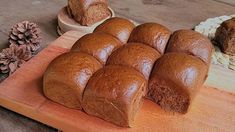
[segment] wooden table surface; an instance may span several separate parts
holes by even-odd
[[[117,16],[127,17],[139,23],[150,22],[157,22],[169,27],[172,31],[183,28],[189,29],[192,28],[200,22],[208,18],[213,17],[224,15],[228,15],[235,14],[235,0],[167,0],[127,0],[123,1],[119,0],[110,0],[110,5],[115,12]],[[11,26],[16,23],[25,19],[32,21],[37,22],[41,28],[44,40],[43,41],[43,47],[47,46],[47,44],[54,40],[58,37],[56,33],[56,14],[62,7],[66,5],[66,0],[20,0],[1,0],[0,9],[0,47],[4,47],[7,41],[8,32]],[[19,132],[36,131],[55,131],[55,129],[46,126],[7,110],[3,108],[0,108],[0,132],[10,132],[15,131]]]

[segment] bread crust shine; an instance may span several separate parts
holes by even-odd
[[[164,109],[170,111],[182,113],[186,113],[192,100],[203,84],[206,78],[207,74],[207,65],[203,61],[196,57],[183,53],[167,53],[157,60],[157,61],[152,72],[149,80],[148,93],[148,97],[152,100],[158,104]]]
[[[133,29],[133,30],[128,41],[129,42],[134,42],[146,44],[156,49],[160,54],[164,54],[165,50],[168,40],[170,37],[171,33],[169,29],[164,26],[157,23],[146,23],[142,24]]]
[[[127,44],[113,52],[111,56],[110,56],[108,60],[107,65],[122,65],[129,66],[134,68],[138,71],[143,74],[147,81],[152,70],[154,64],[157,59],[161,56],[159,52],[147,45],[139,43],[127,43]]]
[[[115,18],[111,18],[107,20],[95,28],[94,32],[98,32],[107,33],[115,37],[120,40],[123,44],[126,44],[128,40],[131,33],[135,26],[132,22],[126,19],[117,17],[113,17]]]
[[[63,105],[67,107],[77,109],[81,109],[81,103],[83,91],[89,79],[92,75],[95,72],[103,66],[93,57],[89,55],[84,53],[74,52],[70,52],[61,55],[52,61],[49,65],[45,73],[44,72],[43,83],[43,91],[45,96],[53,101]]]
[[[142,103],[143,92],[146,87],[146,81],[142,75],[137,71],[132,68],[124,66],[115,65],[111,65],[103,68],[99,70],[93,75],[89,81],[84,93],[83,97],[82,106],[85,112],[91,115],[96,116],[105,120],[113,123],[120,126],[130,127],[133,126],[134,120],[136,114],[140,108]]]
[[[181,52],[189,54],[197,57],[204,61],[207,65],[210,65],[211,61],[212,51],[212,46],[213,46],[211,42],[208,38],[197,32],[192,30],[176,30],[172,35],[169,41],[169,43],[166,50],[166,53],[173,52]]]
[[[79,39],[73,46],[71,49],[72,52],[84,52],[89,54],[93,56],[101,62],[101,64],[105,65],[108,58],[111,54],[111,53],[122,45],[120,41],[114,37],[108,34],[104,33],[90,33],[92,34],[88,34]]]

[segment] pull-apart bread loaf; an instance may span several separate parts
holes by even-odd
[[[61,55],[52,61],[49,65],[44,75],[43,82],[43,89],[44,95],[55,102],[56,102],[70,108],[81,109],[82,109],[81,104],[82,99],[82,95],[88,81],[94,72],[95,72],[103,66],[93,57],[89,55],[84,53],[74,52],[70,52]]]
[[[212,46],[213,46],[211,42],[208,38],[197,32],[192,30],[178,30],[173,33],[169,41],[169,43],[166,50],[166,53],[173,52],[182,52],[198,57],[202,60],[207,64],[209,65],[211,61],[212,51]]]
[[[147,45],[139,43],[127,43],[127,44],[118,49],[112,53],[108,60],[107,65],[122,65],[129,66],[134,68],[138,71],[143,74],[147,81],[152,70],[152,68],[156,60],[161,56],[159,52],[156,50]]]
[[[183,53],[167,53],[157,60],[149,80],[148,93],[148,97],[156,103],[160,105],[164,109],[170,111],[182,113],[186,113],[188,110],[192,100],[197,92],[203,84],[206,78],[207,72],[207,65],[203,61],[196,57]]]
[[[100,32],[107,33],[115,37],[120,40],[123,44],[127,43],[128,40],[131,33],[135,26],[132,22],[126,19],[122,18],[114,17],[116,18],[111,18],[107,20],[95,28],[94,32]]]
[[[118,48],[122,45],[120,41],[114,37],[108,34],[104,33],[90,33],[92,34],[88,34],[79,39],[73,46],[70,51],[83,52],[87,53],[93,56],[97,59],[104,65],[106,62],[108,58],[114,50]]]
[[[133,126],[134,120],[136,114],[140,108],[142,103],[142,98],[147,84],[142,74],[130,67],[115,65],[109,65],[99,70],[92,76],[87,85],[83,95],[82,106],[85,112],[91,115],[96,116],[105,120],[113,123],[120,126],[125,126],[129,127]]]
[[[165,49],[169,38],[170,38],[171,33],[169,29],[159,24],[155,23],[146,23],[141,25],[140,25],[133,29],[132,33],[131,34],[128,42],[134,42],[143,43],[148,45],[156,49],[160,54],[164,54]]]
[[[88,26],[91,25],[108,17],[112,14],[111,13],[108,8],[108,4],[107,0],[68,0],[68,5],[67,10],[68,8],[68,13],[69,13],[71,17],[73,17],[75,21],[76,21],[82,25]]]
[[[43,82],[43,91],[46,97],[58,103],[70,108],[83,109],[87,114],[95,116],[120,126],[129,127],[133,127],[135,117],[141,106],[142,100],[144,96],[161,106],[165,110],[184,114],[188,111],[193,99],[203,84],[207,76],[211,58],[212,50],[212,44],[208,39],[200,34],[190,30],[181,30],[174,32],[170,39],[171,33],[166,27],[156,23],[147,23],[140,25],[135,28],[134,24],[128,20],[121,18],[112,18],[107,20],[96,28],[93,33],[81,37],[73,46],[70,52],[61,55],[52,61],[49,65],[44,75]],[[82,0],[78,1],[83,3],[88,2],[86,6],[96,1],[94,0],[88,1]]]

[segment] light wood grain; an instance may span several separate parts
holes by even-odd
[[[235,94],[218,90],[218,89],[207,86],[202,87],[194,101],[189,112],[185,115],[174,114],[163,111],[159,106],[148,100],[144,100],[144,104],[137,116],[134,127],[132,128],[122,128],[92,116],[87,115],[82,111],[65,108],[61,105],[52,102],[43,96],[42,89],[42,76],[49,63],[57,56],[68,51],[72,44],[84,34],[76,31],[70,31],[52,43],[49,47],[45,49],[32,59],[26,63],[10,77],[2,83],[0,85],[0,104],[4,107],[26,116],[64,131],[106,131],[129,131],[133,132],[140,131],[190,131],[195,132],[202,131],[231,131],[235,130]],[[225,71],[219,71],[213,67],[211,71],[216,71],[215,75],[218,73],[229,74]],[[215,83],[216,86],[219,86]]]
[[[235,5],[230,3],[234,3],[234,0],[226,0],[226,2],[223,0],[127,0],[123,1],[119,0],[110,0],[110,4],[112,8],[115,12],[117,16],[125,17],[133,20],[139,23],[150,22],[155,22],[160,23],[170,28],[172,31],[183,28],[190,29],[197,25],[202,21],[206,20],[207,18],[211,18],[223,15],[231,15],[235,13]]]
[[[225,4],[233,6],[235,6],[235,1],[233,0],[214,0],[215,2],[219,2]]]
[[[115,11],[118,16],[127,17],[141,23],[152,21],[157,22],[170,27],[169,28],[173,31],[177,29],[184,28],[192,28],[200,22],[208,18],[217,16],[234,14],[234,6],[229,5],[234,3],[234,0],[148,0],[146,4],[141,0],[110,0],[110,5]],[[54,40],[58,37],[56,34],[56,17],[57,13],[62,7],[66,5],[66,0],[53,0],[49,1],[41,0],[34,0],[36,1],[26,0],[17,1],[15,0],[11,1],[7,0],[1,0],[0,16],[0,37],[1,41],[0,44],[0,48],[7,44],[7,40],[8,32],[11,26],[20,21],[26,19],[37,22],[42,30],[43,36],[43,47],[46,47],[50,41]],[[0,115],[0,119],[7,122],[4,124],[0,124],[0,126],[7,127],[11,126],[13,131],[21,131],[30,130],[31,125],[26,125],[24,126],[19,123],[23,121],[20,121],[18,116],[12,116],[10,120],[6,120],[5,117]],[[30,124],[33,122],[31,121],[24,123],[26,124]],[[23,129],[17,129],[19,125]],[[229,4],[225,3],[225,1],[231,2]],[[11,113],[9,110],[7,113]],[[40,124],[38,127],[42,127]],[[0,129],[1,131],[6,129]],[[221,83],[223,85],[227,84]]]

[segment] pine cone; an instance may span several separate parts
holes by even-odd
[[[34,54],[36,54],[39,49],[40,49],[41,45],[40,46],[41,39],[40,32],[41,32],[38,26],[34,23],[27,21],[23,21],[13,26],[10,31],[9,40],[10,44],[21,45],[26,45],[27,48]]]
[[[29,51],[25,45],[18,46],[14,44],[11,44],[9,48],[3,49],[1,53],[0,54],[0,71],[1,73],[5,73],[12,74],[16,69],[20,67],[20,65],[24,63],[25,61],[29,60],[32,56],[31,51]]]

